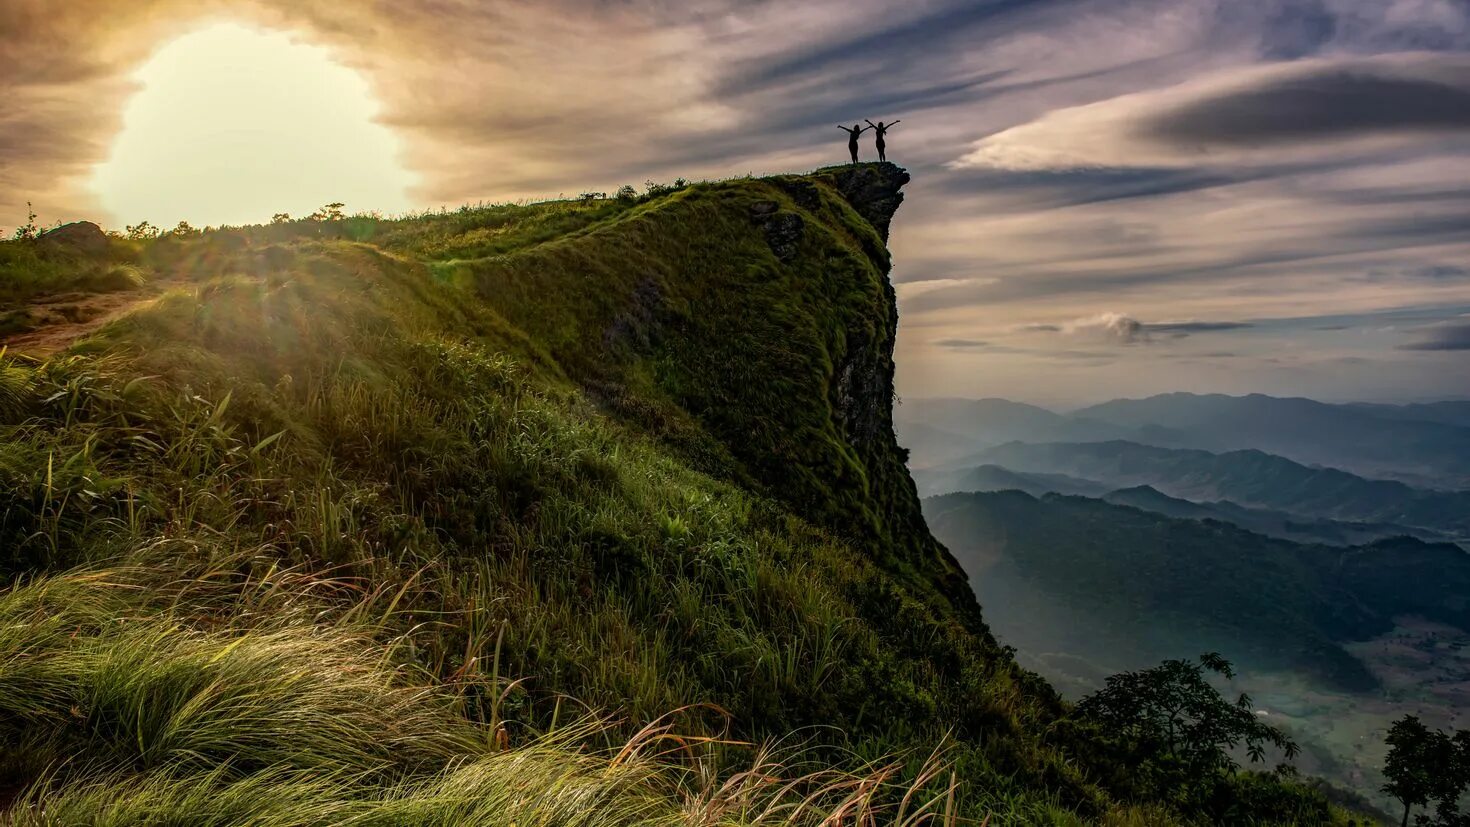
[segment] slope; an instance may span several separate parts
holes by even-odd
[[[1173,821],[1157,804],[1119,802],[1051,731],[1067,706],[992,640],[957,563],[928,533],[891,427],[894,309],[884,234],[908,176],[893,165],[861,165],[796,176],[702,184],[632,198],[468,209],[391,221],[367,217],[229,229],[125,243],[117,250],[150,282],[176,285],[53,359],[6,359],[0,377],[0,563],[12,579],[0,612],[55,623],[7,623],[0,638],[0,789],[22,796],[9,815],[27,824],[64,811],[72,821],[297,824],[372,823],[818,823],[830,817],[914,824],[919,806],[993,824]],[[1281,819],[1327,819],[1321,798],[1292,792],[1302,809]]]

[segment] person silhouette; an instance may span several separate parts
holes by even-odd
[[[858,152],[859,147],[858,136],[868,128],[855,123],[852,128],[838,125],[838,128],[848,133],[849,137],[848,146],[851,158],[853,164],[859,163]]]
[[[880,162],[886,162],[886,144],[885,139],[886,131],[893,126],[899,124],[899,119],[887,124],[881,121],[874,125],[870,120],[865,120],[867,124],[875,131],[876,139],[876,146]]]

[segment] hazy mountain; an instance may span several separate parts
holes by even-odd
[[[1034,442],[1083,441],[1135,438],[1139,436],[1135,429],[1056,413],[1041,407],[997,399],[921,399],[907,402],[895,409],[895,429],[900,443],[912,452],[911,467],[944,466],[954,467],[956,460],[983,448],[1012,441]]]
[[[1073,412],[1072,417],[1109,423],[1123,428],[1142,429],[1155,426],[1188,436],[1179,442],[1151,438],[1134,441],[1184,445],[1214,450],[1259,449],[1301,462],[1343,468],[1368,476],[1386,477],[1449,488],[1470,487],[1470,428],[1455,420],[1462,412],[1457,404],[1414,406],[1385,411],[1376,406],[1334,405],[1301,398],[1279,398],[1255,394],[1243,397],[1173,393],[1136,400],[1116,400]],[[1425,410],[1435,421],[1408,418],[1415,410]]]
[[[1309,467],[1256,449],[1215,454],[1201,450],[1170,449],[1122,441],[1091,443],[1007,444],[980,453],[979,461],[1026,473],[1063,474],[1107,483],[1116,487],[1149,485],[1170,496],[1200,502],[1227,500],[1246,507],[1269,509],[1316,518],[1391,524],[1428,529],[1461,537],[1470,536],[1470,491],[1421,490],[1396,481],[1366,479],[1341,470]]]
[[[908,465],[915,470],[947,462],[958,454],[968,454],[987,447],[987,443],[949,430],[918,422],[908,422],[901,427],[895,422],[895,428],[899,442],[908,452]]]
[[[1303,543],[1321,543],[1331,545],[1351,545],[1371,543],[1378,540],[1403,536],[1413,536],[1426,541],[1450,542],[1451,537],[1434,531],[1388,523],[1355,522],[1305,517],[1282,511],[1246,507],[1225,500],[1201,503],[1169,496],[1146,484],[1109,492],[1101,498],[1113,504],[1130,506],[1172,517],[1186,519],[1212,519],[1230,523],[1257,533]]]
[[[1421,403],[1402,405],[1396,405],[1365,403],[1356,403],[1345,406],[1353,409],[1383,418],[1438,423],[1470,428],[1470,400],[1460,400],[1431,403]]]
[[[1051,494],[1038,498],[1017,491],[945,495],[924,501],[930,527],[964,566],[998,636],[1025,651],[1085,653],[1093,661],[1140,664],[1213,648],[1251,668],[1297,671],[1342,688],[1361,690],[1373,686],[1376,680],[1340,644],[1366,639],[1390,630],[1397,615],[1416,614],[1469,631],[1470,556],[1457,547],[1403,538],[1350,547],[1298,544],[1257,534],[1222,522],[1179,519],[1099,500]]]
[[[1101,496],[1113,488],[1108,484],[1061,474],[1017,472],[998,465],[988,464],[969,468],[946,470],[917,470],[912,473],[922,497],[959,491],[987,491],[1018,490],[1038,496],[1051,492],[1089,496]]]

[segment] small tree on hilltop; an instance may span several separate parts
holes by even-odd
[[[1289,760],[1299,752],[1298,745],[1280,731],[1260,721],[1247,694],[1241,694],[1233,703],[1227,700],[1208,682],[1209,673],[1234,678],[1232,665],[1218,654],[1203,654],[1197,662],[1170,659],[1149,670],[1123,673],[1109,677],[1104,688],[1082,700],[1075,711],[1078,718],[1132,744],[1138,757],[1155,765],[1151,768],[1190,786],[1207,781],[1220,772],[1237,767],[1227,750],[1243,745],[1253,763],[1265,760],[1267,746],[1281,749]]]

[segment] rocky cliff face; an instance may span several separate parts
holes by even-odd
[[[849,330],[848,357],[837,365],[832,388],[833,405],[849,443],[864,459],[875,500],[885,509],[886,540],[926,564],[932,564],[929,574],[938,579],[947,598],[979,625],[979,612],[962,570],[946,549],[933,538],[921,514],[920,501],[893,428],[894,379],[896,366],[893,360],[897,323],[896,296],[888,276],[892,265],[885,246],[868,252],[873,267],[878,271],[882,298],[876,310],[882,314],[881,324],[871,328],[857,327]],[[839,167],[813,176],[833,187],[872,228],[886,245],[894,216],[904,200],[902,189],[911,180],[907,171],[889,162]]]
[[[891,163],[876,163],[833,168],[818,173],[816,177],[826,181],[844,196],[857,212],[875,228],[884,242],[888,240],[891,221],[904,199],[901,189],[911,180],[908,172]]]

